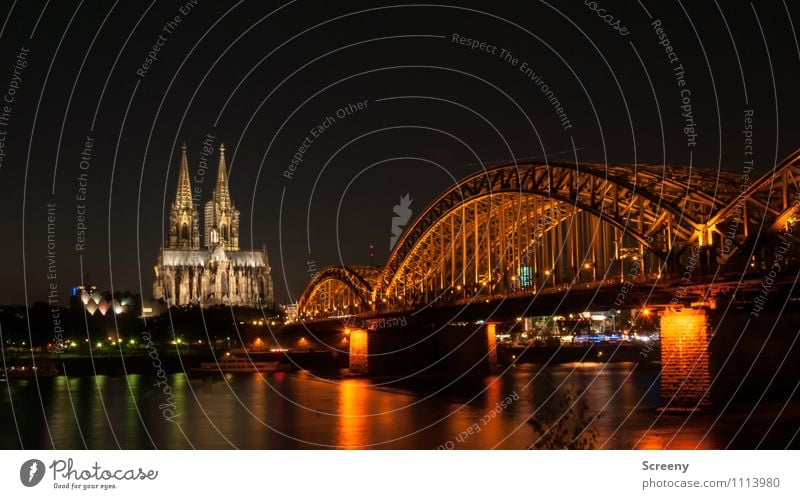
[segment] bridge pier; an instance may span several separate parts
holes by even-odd
[[[368,331],[364,329],[349,329],[349,368],[352,373],[359,374],[367,374],[369,365],[368,359],[369,349],[369,338]]]
[[[485,326],[484,333],[486,338],[487,354],[487,362],[489,370],[493,372],[496,370],[497,364],[497,352],[496,329],[496,323],[487,323]]]
[[[661,357],[662,369],[660,382],[662,409],[668,411],[686,411],[705,410],[711,407],[712,403],[710,392],[712,377],[710,363],[709,344],[711,336],[706,310],[688,308],[679,310],[667,310],[661,313]]]
[[[662,371],[660,384],[662,408],[668,411],[714,410],[732,404],[746,404],[763,400],[783,400],[794,395],[800,375],[800,311],[790,300],[790,307],[780,311],[771,311],[758,314],[745,310],[732,311],[727,308],[714,310],[698,309],[685,309],[678,311],[666,311],[661,313],[661,355]]]
[[[354,374],[405,374],[412,373],[460,375],[468,373],[477,374],[494,372],[497,364],[496,326],[493,322],[479,326],[447,326],[433,330],[401,329],[386,329],[371,331],[355,328],[349,330],[349,370]]]

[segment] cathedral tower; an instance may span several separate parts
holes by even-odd
[[[199,218],[197,209],[193,202],[188,164],[186,143],[182,147],[178,184],[175,201],[172,203],[170,212],[169,239],[167,249],[190,249],[195,250],[200,248],[199,225]]]
[[[212,195],[212,199],[206,203],[204,215],[204,232],[205,246],[210,249],[220,244],[224,244],[225,249],[231,251],[239,251],[239,212],[232,203],[227,180],[227,168],[225,158],[225,145],[221,144],[218,152],[220,152],[216,185]]]
[[[200,249],[198,209],[193,202],[186,148],[184,144],[182,151],[177,193],[170,209],[168,244],[159,254],[154,270],[153,295],[156,300],[162,300],[170,306],[195,306],[206,307],[220,305],[258,308],[274,306],[273,285],[266,246],[260,250],[242,251],[239,247],[239,212],[235,209],[230,196],[224,152],[225,148],[221,145],[216,185],[210,200],[205,205],[205,247]]]

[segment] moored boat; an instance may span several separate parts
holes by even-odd
[[[46,377],[54,377],[59,375],[54,363],[43,361],[39,361],[36,365],[28,364],[17,364],[19,363],[8,364],[4,367],[0,365],[0,380],[5,380],[11,378],[23,378]]]
[[[201,362],[200,367],[191,369],[192,372],[203,373],[261,373],[286,371],[291,370],[291,366],[277,361],[259,361],[232,356],[227,356],[219,359],[217,362]]]

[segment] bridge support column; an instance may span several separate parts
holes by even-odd
[[[496,371],[497,367],[497,352],[496,329],[496,323],[487,323],[485,329],[488,350],[487,357],[488,364],[490,372]]]
[[[660,383],[662,410],[671,411],[690,411],[707,409],[713,404],[709,393],[712,378],[709,360],[709,344],[711,334],[706,313],[704,309],[683,309],[678,311],[668,310],[661,313],[661,359],[662,369]]]
[[[349,368],[351,372],[359,374],[368,374],[368,331],[364,329],[350,329],[349,340]]]

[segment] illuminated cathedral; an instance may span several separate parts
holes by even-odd
[[[155,270],[153,293],[155,299],[164,301],[173,306],[198,305],[204,307],[220,305],[273,308],[273,287],[267,251],[265,247],[260,251],[241,251],[239,244],[239,226],[240,214],[231,201],[228,184],[224,145],[220,146],[217,178],[212,197],[205,205],[204,214],[203,248],[201,243],[198,207],[193,198],[189,172],[186,144],[182,148],[176,197],[170,208],[169,225],[165,248],[161,248]]]

